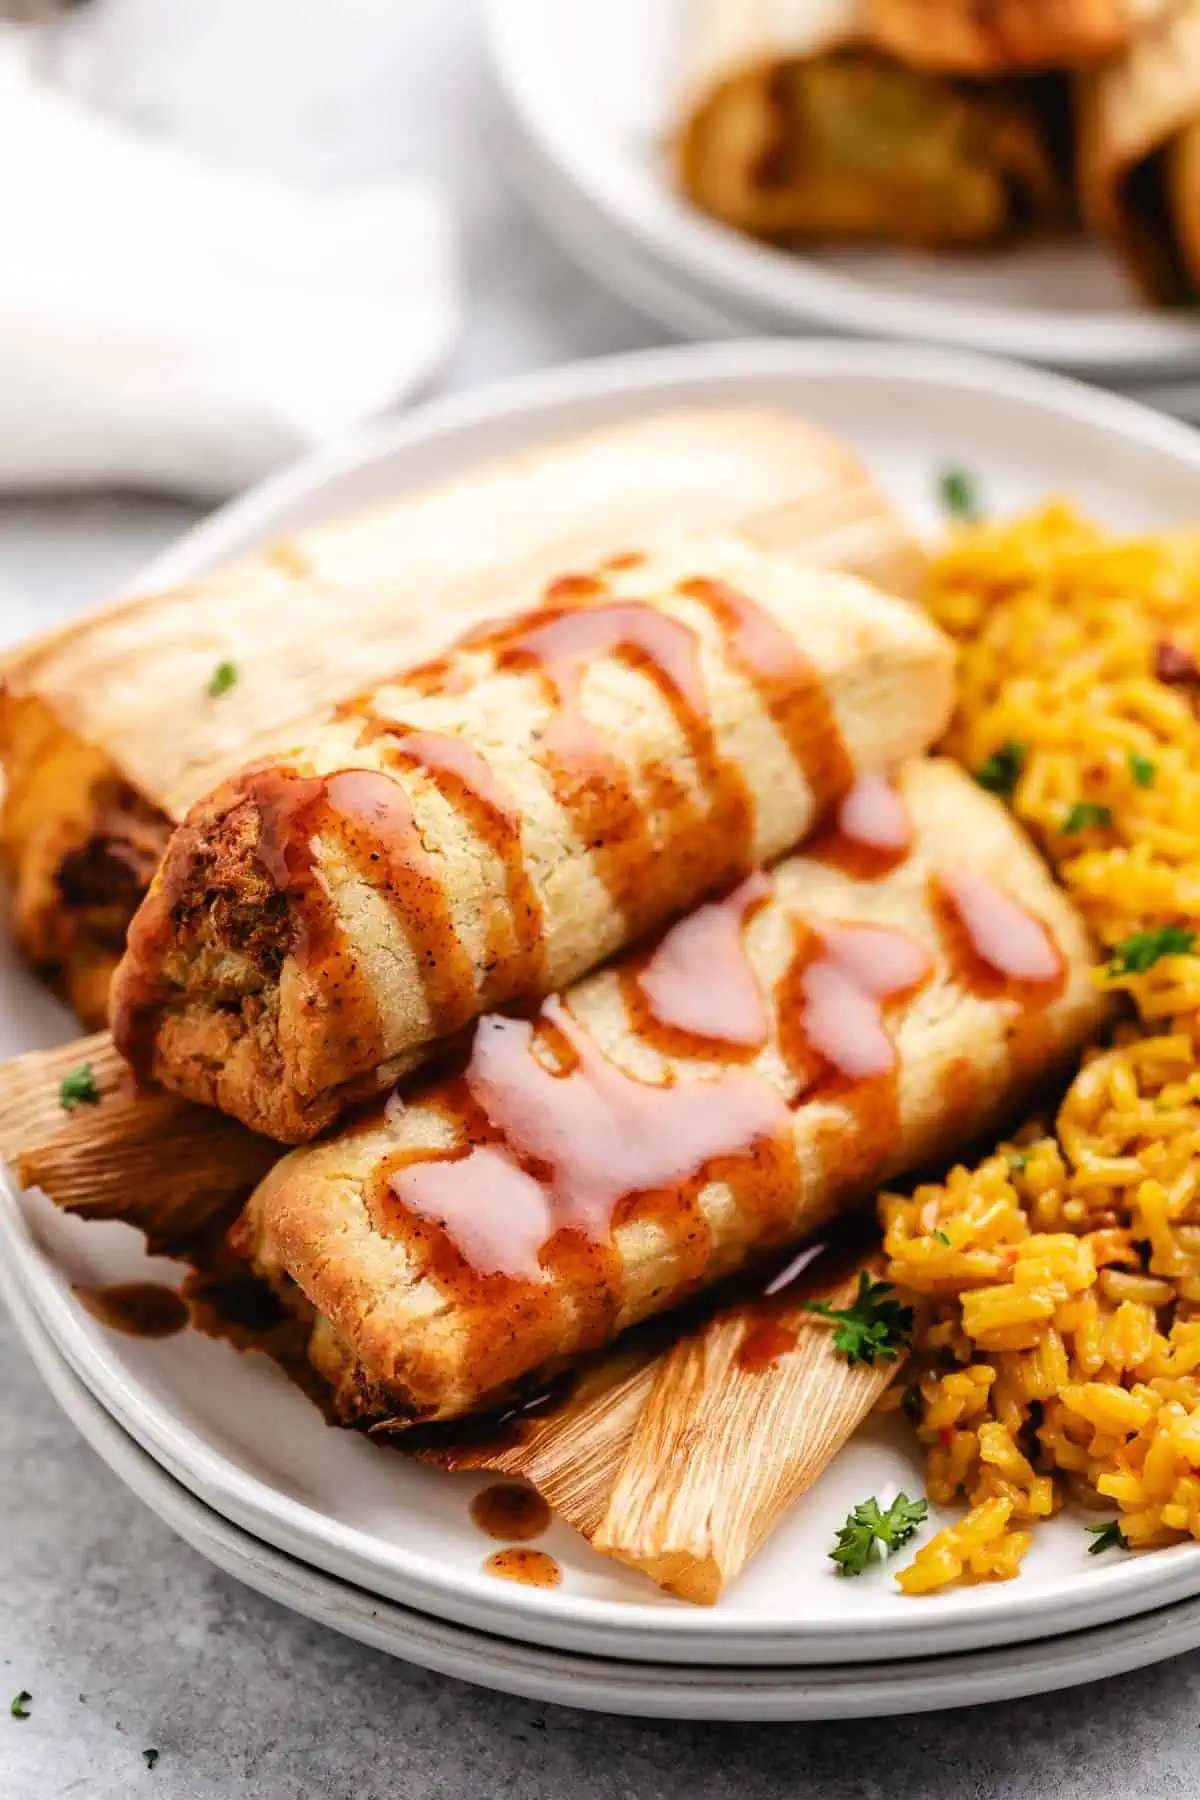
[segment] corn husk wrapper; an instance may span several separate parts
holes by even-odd
[[[539,1413],[516,1414],[503,1422],[495,1434],[454,1436],[448,1429],[441,1444],[418,1450],[419,1460],[457,1471],[480,1470],[526,1479],[537,1489],[555,1514],[590,1540],[602,1524],[616,1479],[653,1386],[657,1364],[653,1350],[620,1349],[583,1374],[566,1398]]]
[[[1153,301],[1178,302],[1200,297],[1200,0],[1174,0],[1169,10],[1151,24],[1125,53],[1079,80],[1080,179],[1085,212],[1090,224],[1109,239],[1142,289]]]
[[[232,1217],[250,1190],[279,1157],[279,1146],[252,1133],[225,1116],[162,1093],[136,1093],[128,1070],[105,1032],[48,1051],[31,1053],[4,1064],[0,1076],[0,1152],[24,1187],[41,1189],[62,1209],[93,1219],[119,1219],[142,1230],[153,1253],[181,1252],[219,1218]],[[60,1100],[62,1079],[82,1065],[89,1066],[100,1101],[65,1111]]]
[[[842,1307],[854,1296],[858,1266],[876,1267],[878,1258],[868,1257],[846,1276],[844,1256],[828,1277],[797,1284],[795,1300],[736,1303],[657,1353],[622,1352],[588,1373],[565,1401],[537,1417],[515,1416],[498,1440],[420,1452],[422,1459],[455,1469],[485,1470],[530,1481],[556,1514],[585,1536],[597,1550],[642,1571],[664,1589],[691,1603],[713,1605],[794,1503],[810,1488],[893,1380],[899,1361],[853,1365],[834,1347],[831,1326],[803,1309],[803,1301],[820,1298]],[[749,1334],[763,1323],[795,1335],[795,1346],[761,1368],[740,1360]]]
[[[140,792],[173,819],[228,774],[272,748],[284,746],[332,702],[444,647],[452,636],[493,613],[534,603],[540,581],[616,550],[636,548],[639,535],[694,528],[735,530],[782,554],[852,569],[900,592],[915,592],[924,562],[913,541],[850,451],[785,411],[752,407],[711,407],[652,415],[507,459],[375,513],[297,534],[224,574],[175,590],[116,602],[15,652],[3,669],[0,728],[18,701],[35,698],[70,732],[103,751]],[[217,700],[205,700],[206,684],[223,660],[236,665],[237,682]]]
[[[600,1524],[590,1538],[596,1549],[642,1570],[660,1586],[693,1603],[713,1605],[794,1503],[811,1486],[888,1386],[897,1363],[851,1366],[834,1345],[831,1327],[796,1306],[770,1310],[770,1324],[795,1331],[795,1347],[762,1368],[743,1366],[740,1352],[759,1319],[753,1304],[722,1315],[666,1352],[655,1365],[653,1385],[637,1419]],[[823,1291],[836,1307],[853,1297],[857,1276]]]
[[[534,602],[545,579],[637,545],[640,535],[695,527],[731,529],[784,556],[851,569],[903,594],[917,594],[924,557],[852,453],[786,411],[752,406],[712,406],[645,416],[482,466],[480,470],[365,516],[300,533],[221,575],[169,592],[118,602],[14,652],[0,666],[0,761],[3,765],[0,856],[14,887],[13,930],[25,956],[90,1026],[105,1022],[108,990],[126,928],[175,821],[219,780],[257,757],[286,751],[332,703],[442,648],[463,629]],[[228,662],[234,684],[210,695],[213,673]]]

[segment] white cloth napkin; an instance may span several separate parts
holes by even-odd
[[[0,28],[0,490],[130,485],[214,498],[233,492],[321,440],[404,398],[431,374],[456,329],[458,307],[449,209],[436,189],[417,179],[309,191],[208,166],[98,113],[32,78],[16,28]]]

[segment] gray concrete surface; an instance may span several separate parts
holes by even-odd
[[[228,1579],[179,1542],[114,1479],[56,1411],[5,1319],[0,1325],[0,1800],[124,1800],[154,1793],[168,1800],[587,1800],[759,1800],[804,1794],[831,1800],[1132,1800],[1200,1794],[1200,1656],[1045,1700],[907,1720],[800,1727],[685,1726],[604,1719],[499,1697],[406,1667],[293,1616]],[[332,176],[431,167],[454,185],[464,228],[469,296],[466,330],[442,385],[457,388],[523,368],[654,343],[655,333],[576,274],[508,199],[496,170],[486,90],[468,0],[96,0],[72,21],[64,59],[72,79],[106,104],[227,160]],[[188,509],[168,501],[110,497],[0,503],[0,582],[32,617],[62,616],[111,590],[190,521]],[[34,1695],[27,1720],[12,1719],[7,1700],[22,1687]],[[11,629],[18,610],[0,601],[0,627]]]

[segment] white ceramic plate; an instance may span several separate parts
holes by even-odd
[[[621,231],[603,212],[589,207],[568,178],[542,154],[511,107],[497,142],[506,175],[544,228],[585,272],[645,317],[680,339],[710,343],[754,337],[772,322],[753,316],[727,292],[713,293],[696,278]],[[1096,371],[1096,378],[1151,407],[1194,424],[1200,422],[1200,374],[1185,375],[1156,370],[1122,378],[1120,370]]]
[[[349,1434],[333,1432],[269,1364],[190,1334],[155,1344],[109,1333],[76,1305],[69,1280],[133,1280],[147,1271],[139,1240],[123,1227],[82,1226],[12,1195],[0,1196],[3,1256],[70,1364],[126,1430],[201,1500],[263,1540],[321,1569],[430,1613],[532,1642],[595,1654],[700,1663],[823,1664],[954,1652],[1092,1626],[1200,1591],[1200,1548],[1186,1546],[1142,1557],[1088,1559],[1079,1521],[1065,1518],[1039,1529],[1026,1571],[1014,1585],[967,1589],[924,1601],[903,1601],[886,1574],[842,1582],[826,1559],[834,1531],[851,1504],[892,1482],[913,1492],[921,1478],[902,1427],[887,1437],[876,1424],[845,1450],[716,1610],[689,1609],[595,1555],[560,1527],[547,1542],[566,1570],[560,1590],[514,1588],[480,1572],[487,1546],[466,1517],[474,1481],[417,1468]],[[195,577],[250,546],[326,514],[400,492],[495,453],[641,409],[723,399],[791,405],[852,441],[903,506],[929,523],[936,470],[948,460],[973,468],[990,503],[1005,510],[1064,489],[1120,527],[1174,524],[1200,511],[1200,438],[1131,404],[1049,377],[981,360],[844,342],[723,346],[658,352],[544,374],[433,407],[305,464],[216,516],[145,574],[146,585]],[[48,1041],[45,1000],[30,1014],[31,983],[0,964],[0,1051]]]
[[[319,1572],[258,1541],[194,1499],[122,1431],[60,1356],[30,1309],[17,1301],[13,1312],[31,1357],[63,1410],[115,1474],[188,1544],[226,1572],[286,1607],[407,1662],[491,1688],[541,1701],[646,1717],[768,1721],[798,1721],[913,1713],[1039,1694],[1121,1673],[1179,1654],[1200,1645],[1200,1600],[1180,1603],[1137,1619],[1037,1644],[961,1656],[808,1670],[687,1668],[574,1655],[511,1642],[427,1617]]]
[[[579,226],[586,233],[589,214],[606,223],[650,264],[658,263],[702,304],[722,310],[749,330],[824,330],[896,337],[1012,355],[1114,380],[1200,368],[1200,320],[1149,308],[1136,299],[1112,256],[1100,245],[1074,241],[956,258],[871,248],[796,255],[756,244],[703,217],[674,194],[665,170],[676,64],[672,55],[687,0],[488,0],[489,34],[502,90],[535,153],[574,190]],[[613,284],[626,294],[616,256]],[[572,249],[568,220],[558,233]],[[645,310],[662,317],[652,300]]]

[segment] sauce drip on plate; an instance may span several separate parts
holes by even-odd
[[[544,1551],[519,1547],[512,1547],[495,1552],[486,1559],[483,1565],[484,1572],[503,1579],[538,1588],[551,1588],[560,1585],[563,1573],[555,1559]]]
[[[177,1291],[163,1284],[151,1282],[134,1282],[96,1287],[76,1286],[73,1291],[86,1311],[111,1329],[133,1336],[155,1339],[173,1335],[184,1329],[189,1319],[188,1306]]]
[[[549,1527],[551,1517],[549,1506],[535,1489],[508,1482],[498,1482],[490,1485],[474,1497],[470,1504],[470,1515],[476,1526],[488,1536],[504,1541],[525,1542],[542,1535]]]

